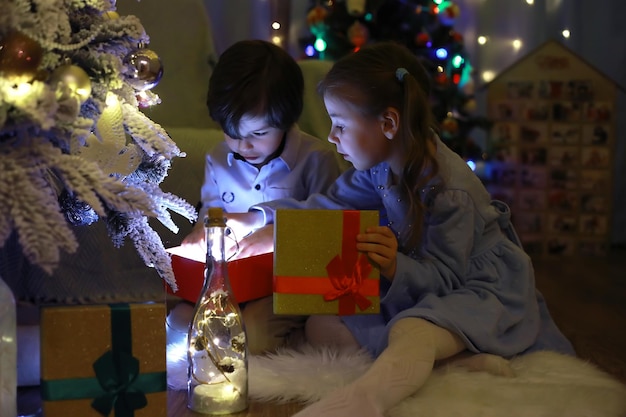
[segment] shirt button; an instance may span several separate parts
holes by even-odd
[[[260,190],[261,188],[260,184],[257,184],[253,187],[257,190]]]

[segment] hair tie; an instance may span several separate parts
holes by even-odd
[[[409,72],[405,68],[401,67],[397,69],[395,75],[399,82],[403,82],[405,77]]]

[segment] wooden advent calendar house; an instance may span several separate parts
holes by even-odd
[[[511,206],[513,222],[527,252],[533,256],[582,255],[601,255],[606,253],[610,236],[612,201],[613,150],[616,139],[615,130],[615,104],[619,86],[566,47],[555,41],[548,41],[504,71],[486,86],[489,118],[494,122],[490,139],[492,159],[481,177],[494,198],[505,201]]]

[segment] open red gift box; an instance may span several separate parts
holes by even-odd
[[[259,255],[228,262],[228,272],[232,289],[236,300],[240,303],[272,295],[273,289],[273,253]],[[167,292],[191,302],[196,302],[203,285],[205,264],[202,262],[177,255],[171,253],[172,266],[178,287],[175,293],[166,283]]]

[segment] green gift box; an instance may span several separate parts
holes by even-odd
[[[324,314],[345,315],[378,313],[380,309],[379,281],[380,277],[378,268],[369,261],[366,254],[358,252],[356,248],[356,235],[364,232],[367,227],[378,225],[379,216],[377,211],[337,210],[303,210],[281,209],[275,213],[275,244],[273,306],[275,314],[305,315]]]
[[[107,416],[122,417],[165,417],[167,413],[167,397],[165,322],[166,307],[164,303],[139,303],[133,304],[88,305],[80,306],[47,306],[41,308],[41,390],[45,417],[64,417],[68,416],[95,417]]]

